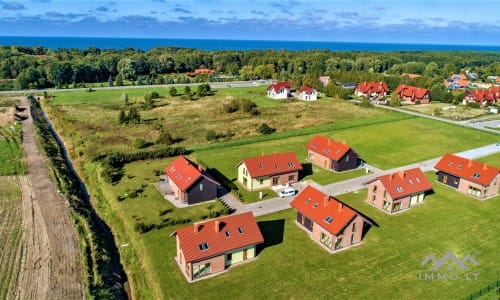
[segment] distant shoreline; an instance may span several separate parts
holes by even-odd
[[[181,39],[159,38],[117,38],[95,37],[44,37],[12,36],[0,36],[0,46],[25,46],[29,47],[40,46],[51,49],[71,48],[82,49],[93,47],[104,49],[122,49],[131,48],[147,51],[153,48],[162,47],[169,47],[194,48],[207,51],[224,50],[281,50],[298,51],[319,49],[319,50],[342,51],[357,51],[380,52],[403,51],[443,51],[500,52],[500,46],[486,45],[449,45],[427,44],[381,43],[341,42],[313,41],[282,41],[260,40],[231,40],[209,39]]]

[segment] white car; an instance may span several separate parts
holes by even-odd
[[[288,188],[287,188],[279,192],[279,196],[282,198],[289,196],[291,196],[295,195],[296,191],[294,188],[290,187]]]

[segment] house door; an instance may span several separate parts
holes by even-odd
[[[446,175],[443,176],[443,181],[442,182],[446,184],[447,184],[448,178],[448,176]]]
[[[248,256],[248,249],[244,249],[243,252],[243,260],[247,260]]]

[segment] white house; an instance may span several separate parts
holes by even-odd
[[[299,99],[300,98],[301,100],[312,101],[317,100],[317,92],[314,88],[306,86],[305,86],[300,89]]]
[[[270,84],[267,89],[267,96],[273,99],[287,99],[290,94],[290,89],[291,87],[289,82],[278,82]]]

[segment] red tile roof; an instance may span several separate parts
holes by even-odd
[[[165,172],[169,178],[171,180],[183,191],[185,191],[201,177],[205,177],[210,180],[218,184],[218,183],[196,164],[183,156],[179,156],[170,164],[165,168]]]
[[[240,162],[237,166],[244,163],[251,177],[254,178],[278,174],[288,173],[302,170],[302,166],[300,162],[294,152],[287,152],[285,153],[277,153],[269,155],[264,155],[257,157],[247,158]]]
[[[406,97],[410,97],[416,99],[423,99],[425,95],[429,93],[428,89],[411,86],[405,85],[400,85],[396,88],[395,93],[399,95],[400,98]]]
[[[308,86],[305,86],[301,88],[299,92],[301,93],[304,92],[307,94],[311,94],[317,91],[313,88]]]
[[[232,215],[195,223],[192,225],[180,228],[173,232],[171,236],[178,234],[181,249],[186,261],[189,262],[196,261],[223,254],[236,249],[265,242],[252,212],[247,212],[240,214]],[[209,248],[205,250],[201,250],[200,245],[205,242]]]
[[[320,135],[316,135],[306,146],[307,149],[315,152],[331,159],[335,161],[339,161],[351,148],[344,142],[338,142],[330,139],[326,137]]]
[[[304,215],[332,234],[337,235],[352,221],[357,214],[357,212],[352,209],[333,197],[327,195],[311,186],[308,186],[291,201],[290,205]],[[328,216],[333,220],[329,223],[325,220]]]
[[[275,92],[278,93],[283,89],[285,88],[290,89],[291,87],[289,82],[275,82],[277,83],[272,83],[272,84],[268,86],[268,90],[274,89]]]
[[[406,197],[414,194],[427,191],[432,189],[432,185],[428,179],[424,175],[420,168],[414,168],[390,174],[383,175],[376,178],[374,181],[379,180],[386,189],[389,194],[393,200]]]
[[[465,96],[464,97],[465,100],[472,100],[476,102],[482,103],[486,101],[492,103],[494,103],[500,101],[500,87],[491,87],[487,89],[474,90],[467,92]]]
[[[371,93],[380,93],[378,94],[389,91],[389,89],[386,83],[381,81],[382,82],[361,82],[357,85],[356,89],[361,92],[366,94]]]
[[[444,81],[445,87],[447,87],[452,84],[457,83],[461,87],[465,87],[469,85],[470,84],[470,80],[468,80],[466,75],[464,74],[453,74],[452,76]]]
[[[500,171],[500,169],[496,167],[488,165],[484,163],[480,163],[475,161],[451,154],[445,154],[441,159],[435,166],[435,169],[467,180],[473,182],[486,186],[490,185],[492,181],[497,176]]]
[[[211,69],[206,68],[202,68],[200,69],[195,69],[194,72],[196,74],[206,74],[215,73],[215,71]]]

